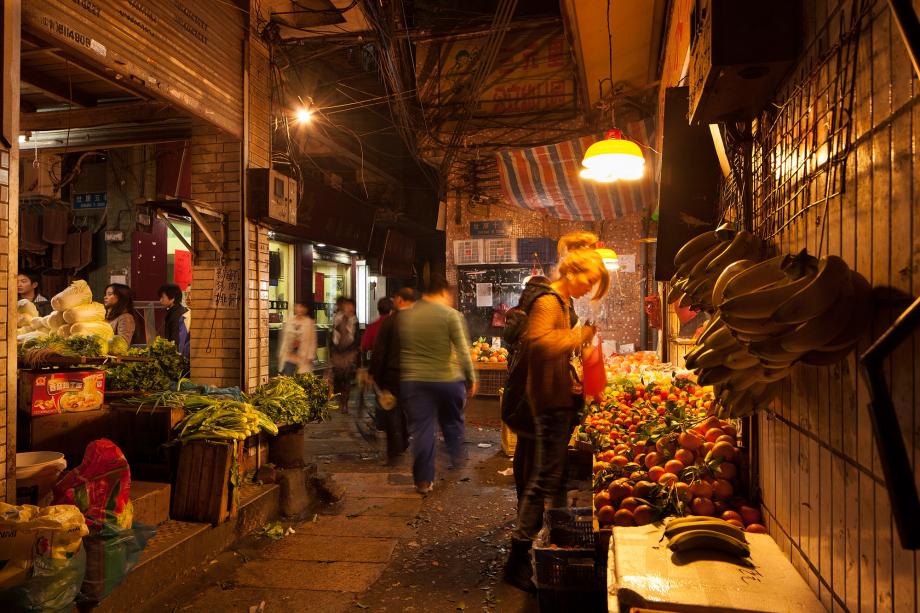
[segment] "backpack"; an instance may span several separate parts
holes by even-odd
[[[548,279],[541,277],[533,277],[526,285],[518,305],[506,312],[506,326],[503,332],[503,340],[511,346],[508,372],[501,403],[501,420],[518,435],[534,435],[534,425],[532,411],[527,398],[527,379],[528,375],[526,337],[527,322],[530,309],[536,300],[546,294],[554,294],[562,303],[562,298],[553,290]]]

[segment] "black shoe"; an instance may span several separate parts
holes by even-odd
[[[536,593],[537,589],[533,581],[533,569],[531,561],[531,554],[532,541],[516,539],[512,539],[511,551],[507,562],[504,569],[504,574],[503,578],[505,582],[521,590],[530,593]]]

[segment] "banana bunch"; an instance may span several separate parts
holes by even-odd
[[[711,312],[715,309],[712,300],[713,291],[717,280],[725,268],[734,262],[756,256],[760,250],[760,239],[747,231],[735,231],[727,225],[722,225],[714,231],[705,232],[687,242],[676,254],[674,260],[676,271],[670,282],[669,304],[677,303],[681,307],[699,308]]]
[[[702,516],[689,516],[672,519],[665,528],[664,537],[668,539],[668,548],[677,553],[694,550],[713,550],[739,558],[746,558],[750,556],[750,549],[746,540],[744,531],[722,519]]]
[[[685,356],[686,368],[696,371],[698,383],[702,385],[713,385],[718,407],[716,413],[719,418],[736,418],[748,415],[768,405],[780,389],[775,383],[786,376],[785,372],[781,373],[766,367],[758,356],[754,355],[744,343],[738,340],[722,319],[717,313],[700,336],[694,349]]]
[[[797,361],[813,365],[833,364],[846,356],[865,331],[870,319],[872,304],[872,288],[863,276],[850,269],[844,260],[834,255],[818,260],[804,250],[798,254],[779,256],[752,266],[738,267],[732,272],[728,268],[719,280],[713,298],[721,320],[760,362],[763,368],[772,372],[786,371]]]
[[[836,255],[819,260],[803,251],[795,255],[782,255],[760,262],[750,259],[735,260],[724,266],[712,286],[711,301],[716,313],[698,339],[697,345],[685,358],[687,368],[696,371],[699,384],[715,386],[719,418],[735,418],[750,414],[770,403],[779,391],[779,382],[787,377],[793,364],[800,361],[812,365],[826,365],[838,362],[850,352],[870,321],[872,305],[870,284]]]

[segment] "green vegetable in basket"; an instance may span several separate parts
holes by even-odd
[[[325,381],[313,375],[307,374],[293,377],[279,376],[246,397],[247,401],[278,424],[302,424],[326,419],[330,401],[328,385]]]

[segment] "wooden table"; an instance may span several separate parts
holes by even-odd
[[[607,573],[608,609],[610,613],[628,612],[632,606],[673,611],[706,611],[720,613],[743,612],[812,612],[825,611],[819,600],[770,536],[765,534],[747,534],[753,567],[745,567],[729,556],[713,552],[689,552],[674,555],[668,548],[666,540],[659,542],[664,527],[660,524],[637,527],[615,527],[610,542]]]

